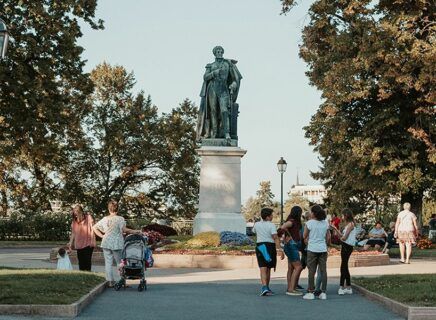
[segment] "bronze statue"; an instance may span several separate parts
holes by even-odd
[[[236,66],[237,60],[223,59],[224,50],[221,46],[217,46],[212,50],[215,57],[215,62],[206,65],[206,70],[204,76],[204,80],[200,95],[201,99],[200,107],[197,126],[197,138],[203,145],[207,145],[209,139],[226,139],[224,145],[231,145],[232,140],[237,140],[237,127],[238,105],[236,102],[242,77]]]

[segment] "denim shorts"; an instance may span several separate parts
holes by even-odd
[[[291,240],[284,245],[284,251],[287,257],[289,262],[299,262],[300,260],[299,250],[298,247],[297,243],[293,240]]]

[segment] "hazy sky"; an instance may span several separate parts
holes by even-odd
[[[286,16],[280,15],[280,0],[172,0],[166,1],[136,0],[99,0],[97,16],[105,21],[105,31],[96,31],[84,26],[84,36],[79,42],[85,49],[84,57],[88,60],[87,72],[103,61],[110,63],[122,65],[128,70],[134,72],[137,81],[136,90],[143,90],[152,97],[153,102],[163,112],[167,112],[187,98],[199,105],[199,97],[205,65],[214,60],[211,50],[216,44],[225,48],[225,57],[238,60],[238,67],[243,77],[238,100],[240,111],[238,126],[239,146],[248,151],[242,161],[242,196],[243,202],[257,191],[260,181],[268,180],[272,181],[272,190],[278,200],[280,195],[280,177],[276,164],[282,155],[288,163],[288,169],[284,177],[284,189],[286,193],[295,182],[298,167],[300,174],[300,183],[315,183],[308,172],[317,170],[319,162],[304,136],[303,126],[307,124],[320,102],[320,93],[309,85],[305,75],[306,65],[298,56],[298,46],[301,42],[301,29],[308,20],[307,11],[310,1],[304,1]]]

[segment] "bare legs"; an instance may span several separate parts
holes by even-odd
[[[412,246],[411,242],[408,242],[404,245],[406,245],[406,263],[409,263],[410,262],[410,258],[412,251]]]
[[[267,286],[268,288],[270,283],[271,269],[266,267],[261,267],[260,270],[260,274],[262,286]]]
[[[399,244],[400,254],[400,261],[404,263],[405,261],[405,244],[404,242],[400,242]]]
[[[288,262],[287,281],[288,286],[287,291],[290,292],[295,291],[302,270],[302,266],[300,262],[296,261],[297,262]]]

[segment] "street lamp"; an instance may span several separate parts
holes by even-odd
[[[281,175],[281,218],[280,216],[281,223],[282,225],[284,221],[283,218],[283,173],[286,171],[287,165],[286,161],[281,157],[277,164],[278,169]]]
[[[0,59],[4,59],[6,55],[7,48],[9,39],[9,34],[5,23],[0,17]]]

